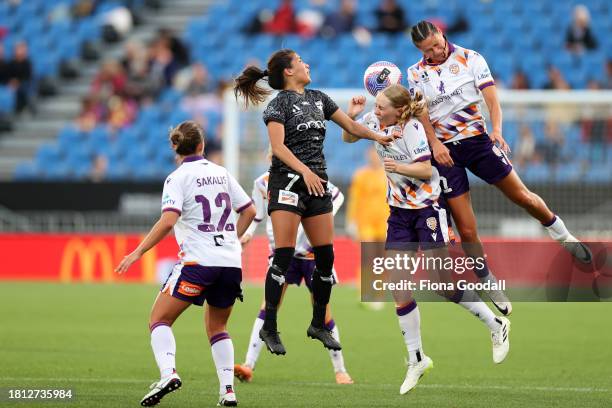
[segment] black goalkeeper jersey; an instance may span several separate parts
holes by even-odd
[[[323,146],[326,133],[326,122],[338,108],[335,102],[327,95],[321,91],[306,89],[303,95],[296,92],[283,90],[269,103],[263,114],[263,119],[266,125],[271,121],[279,122],[284,125],[285,133],[284,143],[287,147],[296,157],[313,171],[319,173],[325,173],[326,167],[325,158],[323,152]],[[270,173],[296,172],[273,155]]]

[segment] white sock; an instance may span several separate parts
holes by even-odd
[[[163,323],[158,325],[153,324],[151,332],[151,344],[155,358],[160,371],[161,379],[170,376],[175,371],[176,363],[175,365],[176,344],[171,327]]]
[[[566,227],[564,223],[561,218],[555,215],[554,222],[550,225],[545,227],[552,239],[553,239],[559,242],[564,242],[569,238],[573,238],[573,237]]]
[[[232,341],[228,333],[222,332],[210,338],[212,356],[215,364],[220,385],[220,395],[222,395],[233,389],[234,383],[234,350]]]
[[[254,322],[249,342],[249,344],[245,360],[245,364],[254,369],[260,353],[264,343],[259,336],[259,332],[263,326],[264,322],[263,318],[261,318],[261,310],[260,312],[260,316],[257,317]]]
[[[336,373],[341,372],[346,372],[342,351],[329,350],[329,353],[334,370]],[[339,342],[340,342],[340,339],[338,327],[333,323],[333,326],[331,330],[333,338]],[[329,327],[329,323],[325,325]],[[330,323],[334,321],[332,320]]]
[[[488,326],[491,331],[499,329],[499,324],[495,318],[495,315],[487,305],[482,300],[476,292],[472,290],[466,290],[458,304],[466,309]]]
[[[422,348],[422,345],[420,331],[420,313],[415,301],[406,306],[401,308],[397,308],[396,312],[398,316],[399,325],[408,351],[409,363],[415,363],[421,360],[424,355]]]

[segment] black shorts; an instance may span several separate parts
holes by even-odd
[[[328,190],[325,182],[326,193],[322,197],[309,194],[305,183],[301,175],[294,173],[271,173],[269,177],[268,186],[268,215],[277,210],[283,210],[295,213],[305,218],[328,213],[332,213],[333,209],[331,193]],[[327,176],[325,173],[315,172],[321,178],[327,180]]]

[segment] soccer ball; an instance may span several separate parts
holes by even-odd
[[[393,84],[400,84],[402,79],[402,71],[394,64],[387,61],[379,61],[370,65],[366,70],[364,74],[364,87],[374,98],[378,92]]]

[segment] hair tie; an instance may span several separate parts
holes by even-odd
[[[264,76],[268,76],[268,71],[266,68],[263,72],[263,76],[266,77]]]

